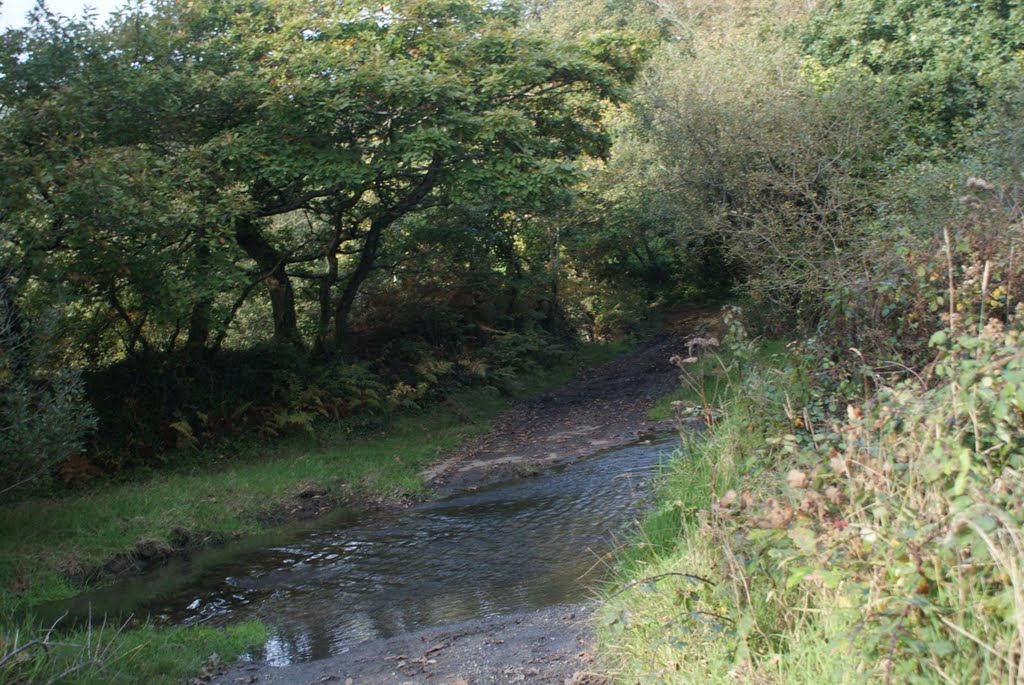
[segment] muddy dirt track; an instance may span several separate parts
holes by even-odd
[[[479,437],[425,471],[422,476],[441,493],[462,492],[504,479],[534,475],[554,465],[568,463],[597,452],[634,441],[640,436],[674,427],[668,422],[657,424],[647,421],[647,413],[656,400],[672,391],[678,385],[678,370],[668,359],[684,351],[686,338],[709,331],[717,317],[709,309],[677,312],[665,332],[607,364],[591,369],[566,386],[522,403],[498,418],[492,431]],[[241,683],[279,684],[400,685],[407,683],[442,685],[477,685],[523,683],[581,685],[607,682],[595,672],[588,628],[589,606],[560,606],[431,628],[391,638],[367,641],[328,659],[278,668],[260,664],[238,664],[209,681],[223,685]]]
[[[678,386],[678,369],[669,362],[671,356],[685,352],[685,339],[713,330],[717,318],[711,309],[695,309],[674,314],[666,331],[611,362],[589,370],[564,387],[523,402],[500,417],[493,430],[471,441],[456,453],[423,472],[425,480],[440,491],[447,493],[463,491],[504,478],[534,474],[550,466],[570,462],[597,452],[633,441],[643,434],[672,429],[673,422],[652,423],[645,418],[654,402]]]

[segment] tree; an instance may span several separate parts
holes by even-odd
[[[622,97],[622,81],[634,74],[643,56],[642,46],[606,36],[588,46],[552,40],[525,31],[520,10],[512,4],[493,6],[477,2],[396,2],[377,15],[330,2],[288,17],[273,59],[264,60],[264,82],[272,85],[258,117],[234,138],[229,158],[247,162],[234,167],[250,179],[260,216],[306,208],[321,219],[309,241],[314,247],[303,257],[295,236],[279,235],[286,245],[274,251],[288,261],[322,260],[324,269],[306,277],[319,280],[321,297],[318,347],[345,343],[349,319],[360,288],[373,271],[392,227],[409,215],[456,203],[535,207],[575,179],[574,159],[582,155],[603,155],[610,143],[601,126],[601,102]]]
[[[28,31],[5,34],[0,144],[11,163],[0,226],[24,258],[18,298],[31,283],[71,281],[65,288],[88,313],[95,346],[113,352],[107,336],[116,330],[121,354],[175,349],[182,344],[198,353],[219,348],[239,307],[262,287],[269,301],[275,338],[303,345],[294,279],[316,283],[315,347],[322,352],[345,339],[353,307],[395,225],[413,214],[457,203],[534,208],[576,179],[576,158],[603,155],[610,144],[601,122],[602,103],[619,98],[644,57],[643,45],[624,35],[603,34],[591,42],[553,39],[528,31],[517,5],[447,0],[405,0],[377,10],[356,2],[158,2],[151,13],[122,12],[103,30],[43,16]]]
[[[827,84],[858,75],[881,81],[889,85],[892,110],[902,112],[906,141],[910,146],[909,155],[944,153],[974,127],[974,119],[997,100],[1004,88],[1020,82],[1022,65],[1020,56],[1024,46],[1024,5],[1008,0],[985,0],[981,2],[936,2],[932,0],[833,0],[812,17],[803,34],[803,49],[810,58],[810,70],[818,81]]]
[[[223,248],[223,226],[237,210],[238,196],[229,188],[218,187],[196,146],[218,118],[218,102],[201,81],[180,77],[164,62],[154,61],[154,37],[125,20],[124,31],[105,31],[39,14],[29,30],[5,33],[0,88],[0,147],[6,160],[0,204],[0,232],[12,254],[10,287],[16,290],[15,300],[33,299],[43,309],[59,300],[74,302],[76,341],[106,363],[122,355],[173,348],[192,303],[210,299],[239,277],[230,267],[235,256]],[[200,102],[210,110],[185,124]]]

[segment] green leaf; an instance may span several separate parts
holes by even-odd
[[[785,584],[786,589],[789,590],[801,583],[806,577],[812,573],[813,569],[809,567],[794,567],[791,568]]]
[[[973,519],[974,523],[985,533],[990,533],[997,528],[997,521],[991,517],[982,515]]]
[[[787,535],[801,551],[810,554],[815,554],[817,551],[817,537],[814,531],[805,527],[795,527],[788,530]]]
[[[957,455],[960,466],[960,470],[954,485],[953,492],[954,496],[962,496],[966,488],[972,464],[972,454],[970,450],[966,448],[960,448]]]

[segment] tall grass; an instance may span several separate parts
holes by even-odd
[[[792,355],[746,367],[723,417],[694,448],[679,455],[641,539],[620,565],[621,578],[610,590],[598,621],[604,667],[617,683],[706,683],[1017,683],[1024,682],[1024,496],[1024,359],[1019,344],[1024,328],[1017,317],[1006,325],[993,321],[979,334],[935,337],[937,380],[926,386],[920,378],[879,385],[864,401],[849,405],[839,417],[826,412],[825,388],[810,383],[812,357]],[[672,521],[676,536],[666,531],[665,521]]]
[[[75,682],[83,685],[145,682],[154,685],[180,684],[190,677],[201,678],[218,674],[221,665],[232,661],[245,650],[265,640],[264,627],[256,622],[239,624],[222,629],[204,627],[182,628],[158,628],[148,625],[126,630],[126,626],[104,626],[67,633],[57,631],[58,625],[41,626],[30,621],[24,621],[0,636],[0,684]]]

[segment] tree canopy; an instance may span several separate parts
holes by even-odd
[[[11,246],[4,267],[19,298],[59,294],[75,302],[96,353],[109,355],[151,349],[217,349],[245,300],[267,293],[276,338],[326,349],[343,340],[355,299],[398,223],[412,215],[458,204],[504,211],[544,206],[575,179],[579,158],[604,156],[610,143],[601,121],[603,103],[617,100],[642,61],[642,48],[621,35],[567,43],[524,31],[521,10],[512,3],[408,1],[377,9],[353,2],[158,2],[152,14],[125,11],[102,30],[53,18],[5,36],[0,127],[6,173],[2,221],[3,238]],[[317,285],[315,326],[306,326],[296,309],[296,278]]]
[[[565,202],[585,160],[605,157],[612,143],[603,116],[607,107],[624,99],[646,56],[648,42],[626,31],[603,31],[587,37],[563,38],[530,29],[526,7],[472,0],[402,0],[384,6],[350,1],[223,1],[167,2],[145,9],[126,7],[102,27],[39,10],[28,28],[4,32],[0,52],[0,153],[5,161],[0,196],[0,264],[5,306],[14,321],[31,322],[50,312],[63,319],[55,334],[70,366],[99,370],[133,359],[183,358],[191,366],[206,364],[224,348],[243,350],[270,340],[326,360],[351,349],[351,326],[369,281],[401,277],[415,261],[420,273],[461,264],[450,284],[484,268],[511,285],[531,262],[538,277],[546,267],[528,255],[547,253],[530,242],[548,234],[518,231],[515,215],[535,214]],[[430,225],[445,227],[447,239],[418,239]]]

